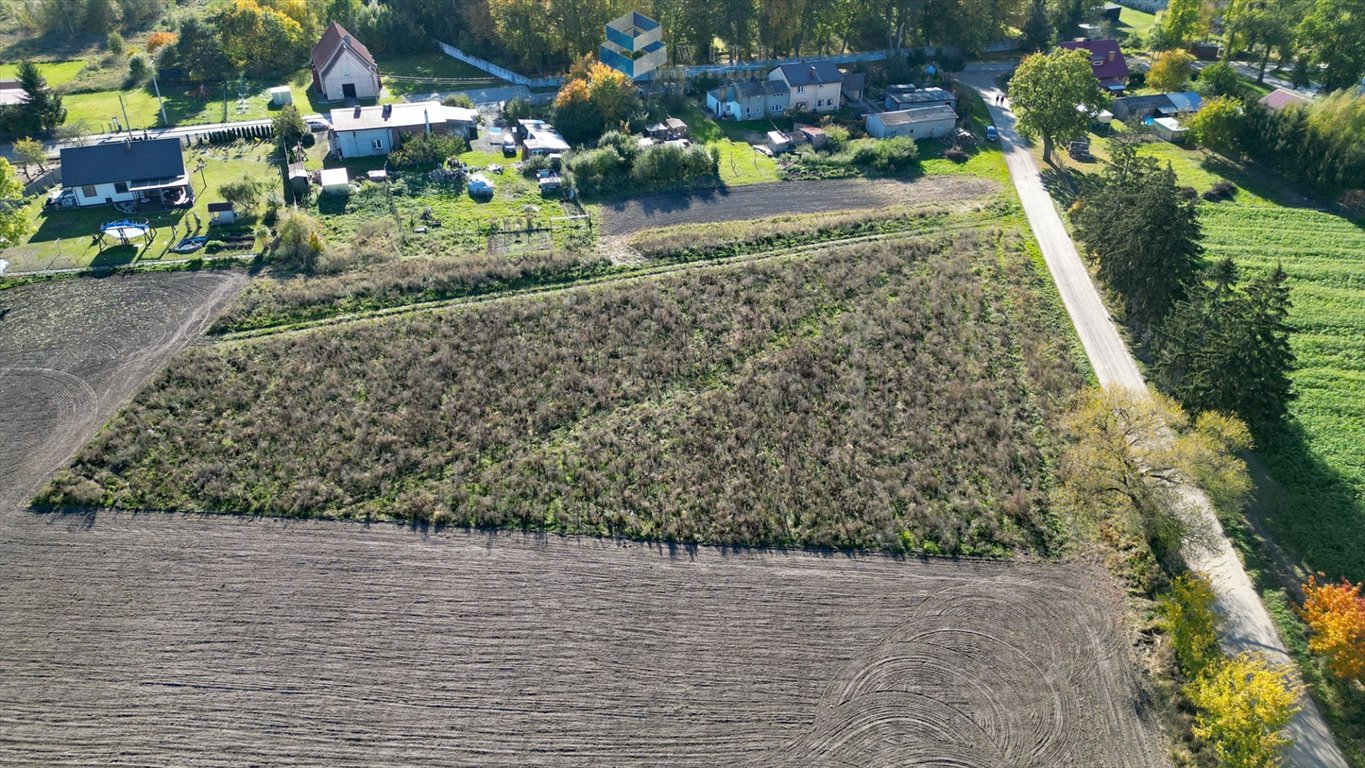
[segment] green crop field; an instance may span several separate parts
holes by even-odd
[[[1314,569],[1356,580],[1365,579],[1365,227],[1338,216],[1309,209],[1222,203],[1200,207],[1209,257],[1231,256],[1249,272],[1265,270],[1280,262],[1290,276],[1294,306],[1290,318],[1296,330],[1291,339],[1300,364],[1293,378],[1299,398],[1291,407],[1294,425],[1262,446],[1268,469],[1280,486],[1261,498],[1270,533]]]

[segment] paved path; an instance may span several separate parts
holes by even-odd
[[[1041,179],[1037,166],[1023,139],[1014,130],[1015,119],[1007,107],[988,106],[997,126],[1009,170],[1046,262],[1101,385],[1146,389],[1144,380],[1103,304],[1086,268],[1082,262]],[[1221,643],[1227,652],[1259,651],[1284,664],[1292,663],[1273,623],[1215,517],[1207,498],[1198,489],[1190,489],[1189,501],[1201,510],[1208,525],[1218,534],[1213,545],[1190,547],[1185,556],[1192,568],[1211,579],[1217,598],[1216,606],[1223,618]],[[1306,693],[1301,699],[1302,709],[1288,728],[1294,744],[1286,751],[1286,764],[1298,768],[1349,768],[1318,709]],[[992,72],[977,70],[962,74],[961,81],[981,91],[989,103],[1001,93],[995,86]]]

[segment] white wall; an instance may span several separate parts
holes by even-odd
[[[365,130],[336,132],[336,139],[337,147],[343,158],[352,158],[369,156],[386,155],[392,148],[392,138],[390,130],[385,127]],[[376,142],[380,143],[378,147],[374,146]]]
[[[956,128],[956,120],[951,118],[945,118],[941,120],[886,126],[882,122],[880,115],[875,113],[868,115],[866,123],[867,130],[870,135],[877,138],[887,138],[895,136],[908,136],[918,140],[922,139],[942,137],[950,134]]]
[[[364,65],[355,54],[348,49],[343,49],[322,81],[324,99],[333,101],[344,99],[343,86],[348,83],[355,84],[357,99],[378,99],[379,89],[378,76]]]
[[[113,182],[95,185],[93,195],[88,195],[84,187],[74,187],[79,205],[83,206],[104,204],[108,200],[119,202],[131,201],[137,197],[136,193],[130,192],[116,193]]]

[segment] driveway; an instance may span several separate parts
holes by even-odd
[[[1146,390],[1146,384],[1101,299],[1042,182],[1037,166],[1023,139],[1014,131],[1015,120],[1008,107],[990,105],[1000,93],[990,71],[967,71],[959,79],[983,93],[999,132],[1009,170],[1025,211],[1065,305],[1101,385]],[[1259,651],[1281,664],[1292,664],[1284,645],[1239,560],[1222,531],[1205,494],[1191,486],[1186,500],[1200,510],[1209,528],[1217,534],[1210,545],[1190,545],[1184,554],[1190,566],[1211,580],[1216,596],[1216,607],[1222,616],[1220,642],[1226,652]],[[1284,755],[1286,764],[1295,768],[1349,768],[1314,701],[1305,693],[1300,700],[1302,708],[1287,729],[1293,742]]]

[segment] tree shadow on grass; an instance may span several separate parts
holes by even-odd
[[[1250,511],[1257,521],[1291,556],[1302,560],[1309,571],[1322,571],[1332,580],[1342,576],[1357,581],[1365,579],[1365,506],[1348,480],[1326,463],[1310,446],[1300,425],[1293,423],[1268,434],[1258,435],[1259,453],[1268,473],[1257,478],[1256,499]]]
[[[1097,163],[1094,171],[1068,168],[1064,165],[1045,165],[1040,166],[1040,177],[1044,186],[1055,201],[1063,208],[1068,208],[1079,198],[1099,188],[1100,184],[1096,170],[1100,167]]]

